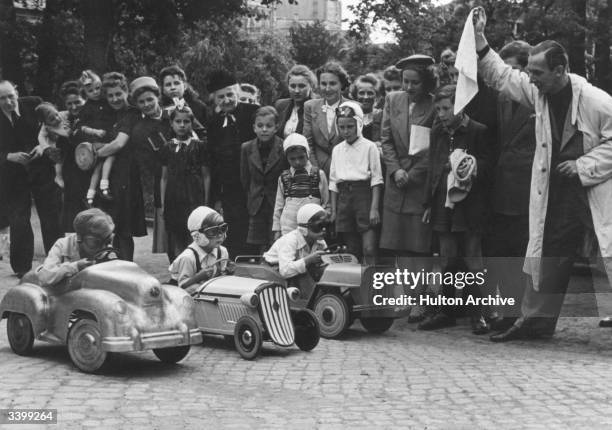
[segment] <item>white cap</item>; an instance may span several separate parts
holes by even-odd
[[[205,206],[199,206],[191,212],[188,218],[187,225],[188,230],[191,232],[197,231],[202,228],[202,224],[204,220],[208,215],[212,213],[217,213],[212,209]]]
[[[303,135],[296,133],[290,133],[285,139],[283,143],[283,149],[285,153],[289,147],[298,146],[305,148],[307,155],[309,152],[309,148],[307,139]]]
[[[297,213],[297,224],[308,224],[311,218],[318,213],[325,211],[321,206],[313,203],[308,203],[300,208]]]

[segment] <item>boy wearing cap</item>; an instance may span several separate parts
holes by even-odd
[[[341,104],[337,110],[336,117],[336,123],[340,136],[345,140],[333,148],[330,168],[331,218],[336,224],[336,232],[342,233],[351,252],[373,263],[376,259],[377,249],[377,240],[375,228],[380,222],[379,205],[383,180],[379,153],[376,144],[362,136],[363,122],[363,113],[361,107],[356,102],[348,101]]]
[[[297,214],[298,228],[279,238],[263,256],[265,261],[271,265],[278,265],[279,274],[286,279],[306,274],[308,268],[321,262],[321,255],[325,253],[327,246],[324,239],[329,222],[327,213],[320,205],[309,203],[300,208]]]
[[[282,172],[278,180],[272,226],[275,240],[297,228],[297,211],[306,204],[311,203],[320,205],[327,211],[329,207],[329,193],[327,177],[323,171],[312,165],[309,159],[309,146],[306,138],[302,134],[292,133],[286,137],[283,143],[283,150],[290,167]]]
[[[219,261],[229,259],[227,249],[221,245],[226,237],[228,226],[221,215],[209,207],[201,206],[192,211],[186,223],[194,241],[168,266],[171,277],[170,283],[185,289],[191,293],[203,282],[211,278],[231,271],[227,261]]]
[[[64,279],[74,275],[94,263],[92,259],[99,251],[111,244],[115,227],[113,221],[109,215],[97,208],[93,208],[78,213],[74,220],[73,225],[75,232],[57,240],[49,252],[43,264],[34,271],[37,276],[41,286],[51,286],[55,285]]]
[[[253,126],[253,115],[259,106],[238,102],[239,89],[235,77],[226,71],[219,70],[214,72],[209,76],[208,91],[214,99],[215,110],[210,119],[208,131],[208,137],[212,168],[211,175],[211,195],[216,209],[223,213],[224,218],[232,228],[231,232],[228,236],[227,246],[232,255],[241,255],[253,253],[252,246],[244,244],[248,231],[248,217],[244,216],[247,211],[247,202],[246,193],[241,184],[240,177],[236,172],[240,165],[242,143],[256,138]]]

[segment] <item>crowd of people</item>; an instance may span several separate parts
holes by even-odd
[[[146,215],[153,219],[153,251],[167,253],[173,282],[186,287],[225,270],[225,266],[199,275],[212,260],[261,253],[270,264],[280,264],[283,277],[297,276],[319,261],[326,241],[347,244],[348,250],[369,265],[390,257],[398,267],[432,271],[436,260],[444,272],[489,270],[486,288],[466,288],[462,293],[475,296],[491,293],[514,298],[517,305],[496,312],[477,306],[469,310],[474,334],[497,330],[494,341],[553,336],[576,253],[587,231],[596,232],[603,258],[611,255],[609,228],[604,212],[611,197],[612,98],[568,70],[568,59],[563,46],[549,40],[534,47],[516,40],[495,53],[484,39],[485,11],[475,12],[476,47],[479,58],[479,93],[459,114],[453,111],[459,71],[453,66],[456,54],[450,47],[442,52],[439,64],[428,55],[412,55],[381,71],[369,71],[352,79],[339,62],[329,62],[314,70],[295,64],[285,77],[289,97],[277,100],[273,106],[260,106],[260,91],[251,84],[238,82],[230,72],[220,70],[208,76],[208,101],[198,97],[180,66],[167,66],[156,77],[142,76],[129,81],[120,71],[99,75],[90,69],[61,87],[62,111],[36,97],[19,97],[13,83],[0,80],[0,219],[11,228],[10,264],[18,276],[32,269],[33,239],[30,216],[32,198],[39,216],[45,249],[48,253],[56,241],[82,225],[83,211],[94,206],[110,216],[95,244],[112,243],[126,261],[134,258],[134,237],[147,235]],[[455,325],[458,309],[449,305],[432,310],[414,309],[409,318],[426,331]],[[450,284],[440,294],[453,298],[458,290]],[[105,219],[102,212],[85,213],[95,220]]]

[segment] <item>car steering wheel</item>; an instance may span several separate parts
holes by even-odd
[[[330,253],[337,253],[341,252],[346,251],[346,245],[336,244],[332,244],[323,250],[324,251]]]
[[[219,266],[219,270],[221,270],[220,265],[221,263],[230,262],[231,262],[231,258],[222,258],[202,269],[203,270],[209,269],[215,267],[215,266]],[[198,297],[201,293],[203,290],[205,285],[203,284],[214,278],[210,278],[209,280],[202,282],[202,284],[197,290],[192,293],[191,292],[192,297]]]
[[[94,264],[120,259],[119,254],[120,256],[120,252],[118,249],[111,246],[106,246],[108,247],[103,248],[96,253],[92,258]]]

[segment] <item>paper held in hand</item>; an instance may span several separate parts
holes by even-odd
[[[431,130],[430,128],[417,125],[412,125],[410,132],[410,140],[409,155],[414,155],[418,153],[429,149],[430,143],[430,134]]]

